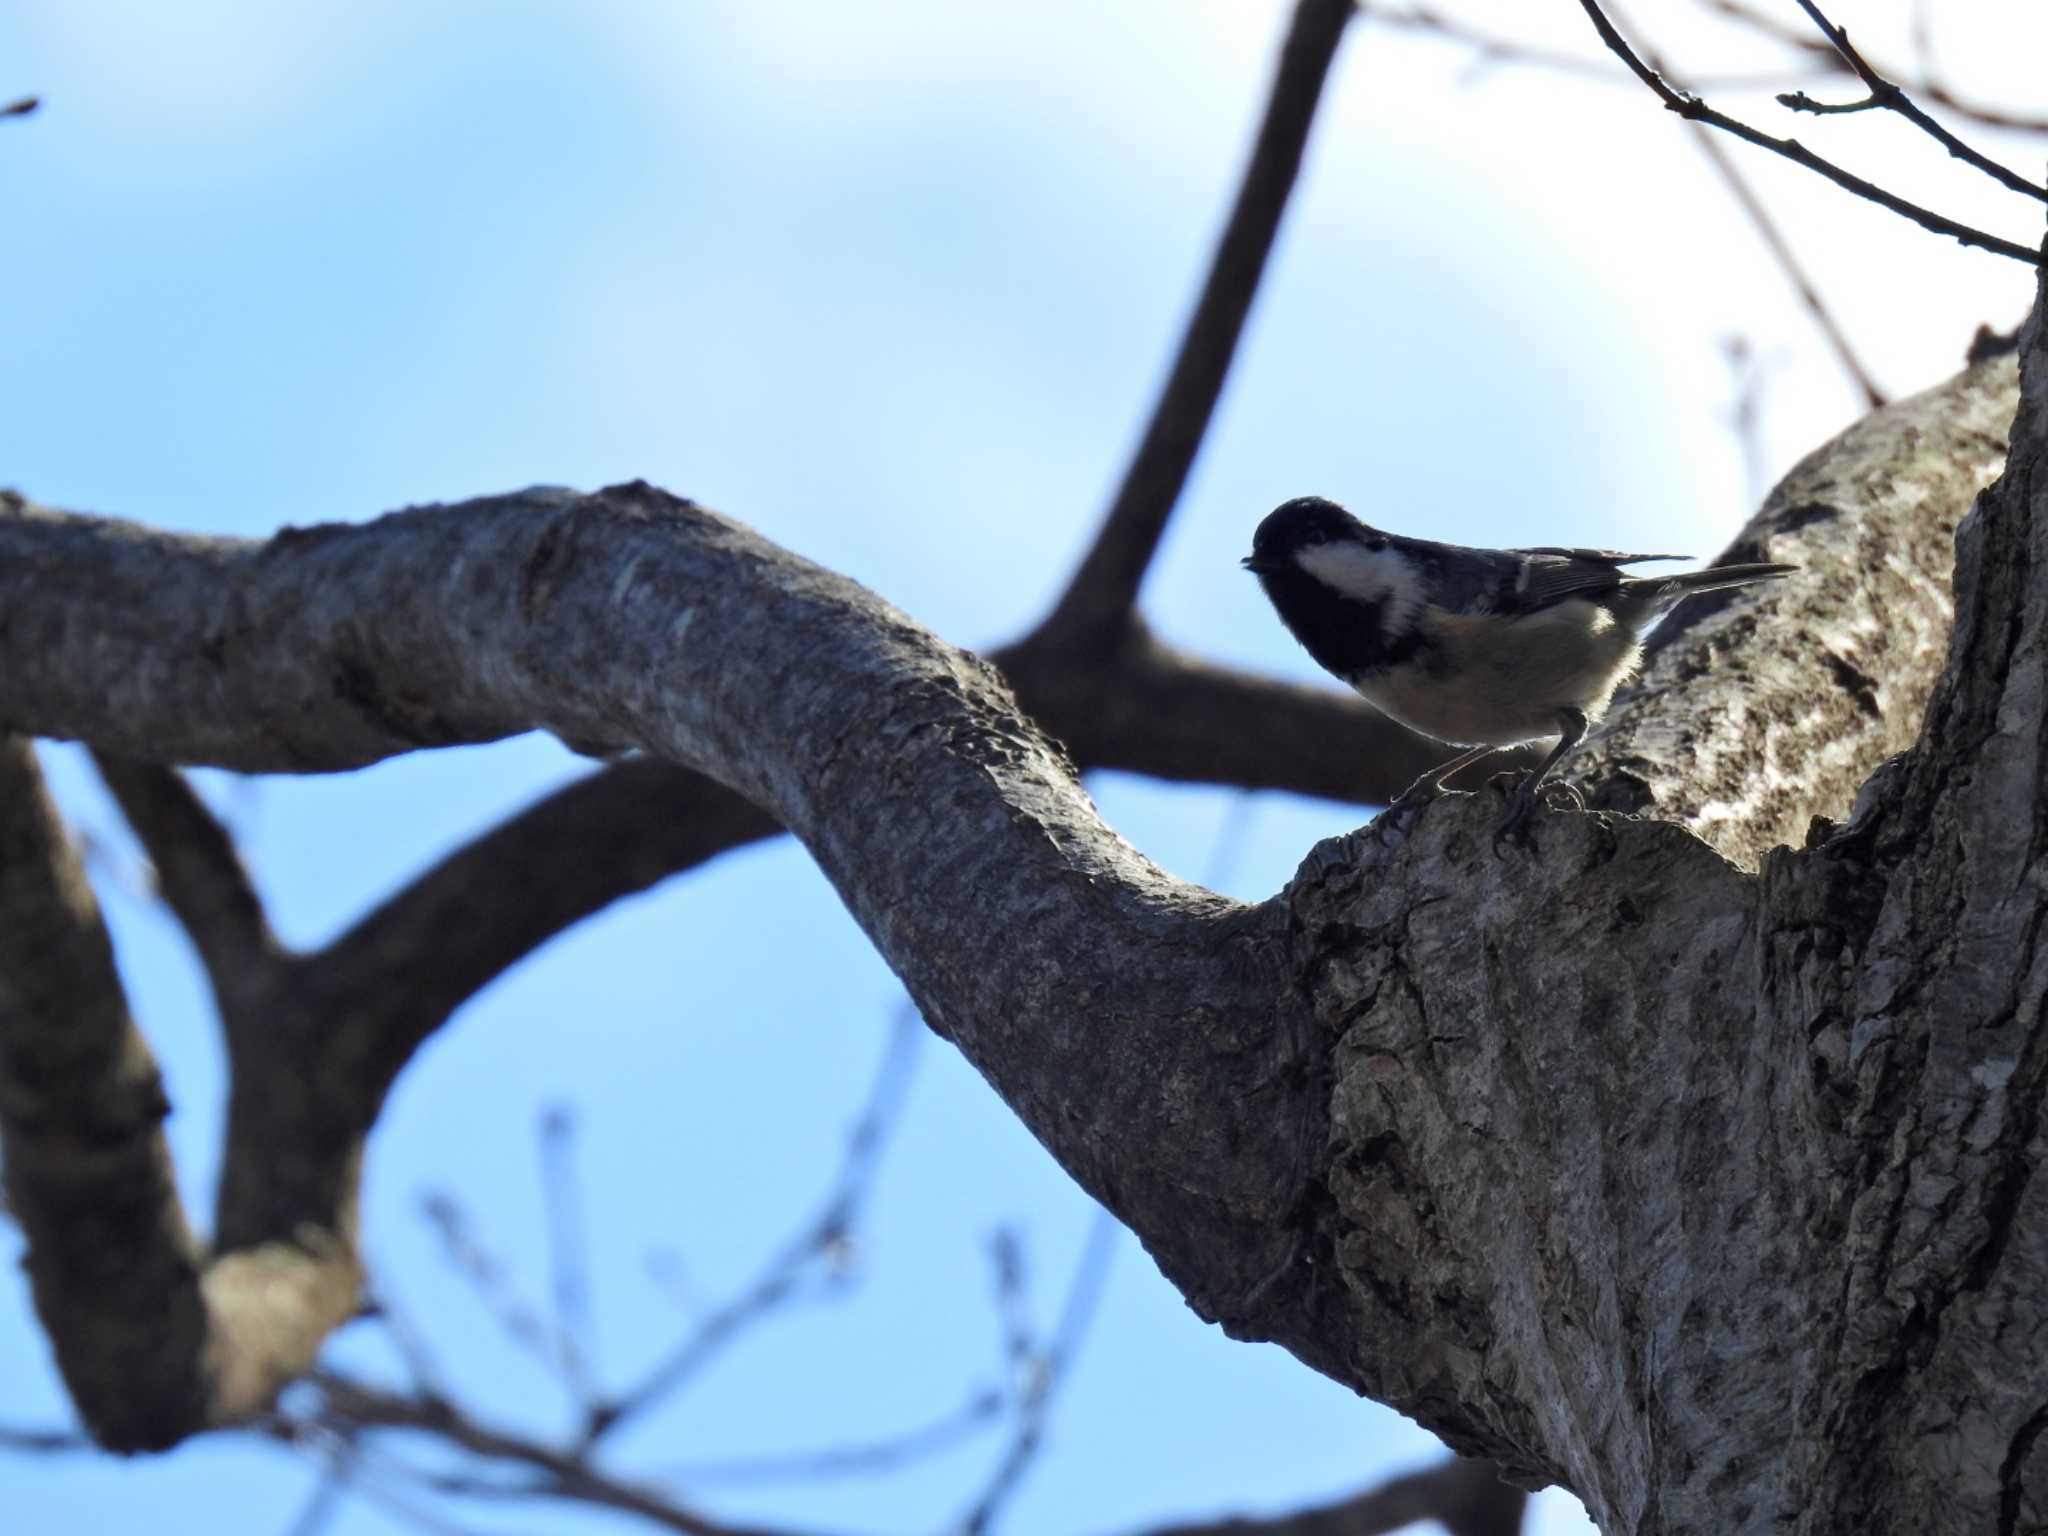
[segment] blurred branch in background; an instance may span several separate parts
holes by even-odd
[[[1351,0],[1297,0],[1251,157],[1202,290],[1155,408],[1111,506],[1063,595],[1032,641],[1058,636],[1067,644],[1088,643],[1126,623],[1136,604],[1138,592],[1209,426],[1296,178],[1332,62],[1354,8]]]

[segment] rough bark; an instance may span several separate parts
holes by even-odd
[[[999,676],[856,588],[710,513],[643,486],[524,494],[247,543],[187,539],[18,505],[0,517],[0,727],[165,759],[309,772],[528,729],[637,747],[723,784],[800,837],[922,1007],[1071,1172],[1130,1225],[1199,1311],[1296,1354],[1531,1480],[1566,1482],[1611,1531],[1930,1529],[1903,1515],[1962,1508],[2021,1530],[2035,1506],[2048,1355],[2024,1344],[2044,1248],[2028,1179],[2039,1102],[2042,573],[2032,479],[2040,405],[2011,475],[1966,533],[1960,646],[1919,746],[1849,831],[1809,851],[1756,853],[1816,816],[1843,816],[1856,784],[1901,744],[1935,667],[1950,523],[1991,470],[2013,373],[2005,362],[1875,416],[1751,528],[1759,552],[1812,573],[1699,618],[1670,638],[1596,750],[1669,820],[1554,812],[1537,821],[1534,849],[1496,854],[1492,796],[1445,800],[1395,849],[1361,833],[1318,847],[1285,893],[1249,908],[1165,876],[1099,821],[1063,753],[1017,710]],[[371,965],[333,976],[316,1060],[249,1062],[248,1128],[232,1133],[221,1247],[253,1250],[346,1209],[361,1138],[424,1022],[380,1008]],[[257,1155],[289,1130],[322,1148],[306,1165]],[[287,1118],[258,1097],[266,1078],[286,1080]]]
[[[309,1368],[325,1336],[354,1311],[358,1281],[350,1218],[330,1207],[319,1222],[310,1212],[274,1236],[210,1257],[194,1239],[180,1206],[160,1124],[168,1109],[153,1057],[128,1015],[106,933],[79,864],[44,792],[28,742],[0,736],[0,1147],[10,1208],[28,1241],[27,1267],[36,1304],[80,1413],[103,1444],[118,1450],[157,1449],[209,1425],[240,1423],[266,1407],[279,1389]]]

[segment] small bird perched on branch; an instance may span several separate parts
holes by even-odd
[[[1391,719],[1448,746],[1466,749],[1423,775],[1389,806],[1381,819],[1410,816],[1439,794],[1448,776],[1502,748],[1557,734],[1557,746],[1517,788],[1496,840],[1518,831],[1548,773],[1604,713],[1615,688],[1639,665],[1643,635],[1685,597],[1782,576],[1798,568],[1781,564],[1732,565],[1668,577],[1630,577],[1621,566],[1686,557],[1547,547],[1489,551],[1403,537],[1371,528],[1328,499],[1303,497],[1286,502],[1261,521],[1243,566],[1254,573],[1282,621],[1313,658]]]

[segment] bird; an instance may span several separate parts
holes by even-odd
[[[1391,720],[1458,752],[1424,774],[1388,807],[1381,820],[1397,829],[1442,792],[1447,777],[1499,750],[1555,735],[1557,745],[1515,791],[1495,842],[1519,834],[1545,778],[1605,712],[1615,690],[1641,662],[1643,636],[1688,596],[1784,577],[1798,567],[1774,563],[1735,564],[1669,576],[1630,576],[1627,566],[1688,556],[1546,546],[1497,550],[1405,537],[1373,528],[1330,499],[1308,495],[1284,502],[1261,521],[1242,567],[1254,573],[1281,621],[1313,659]]]

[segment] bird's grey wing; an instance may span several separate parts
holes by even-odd
[[[1626,579],[1620,567],[1642,561],[1687,558],[1682,556],[1633,554],[1610,551],[1556,547],[1537,547],[1511,551],[1523,562],[1511,585],[1501,592],[1501,610],[1508,612],[1540,610],[1576,596],[1598,597],[1616,591]]]
[[[1583,548],[1541,546],[1515,549],[1508,552],[1518,555],[1538,555],[1556,557],[1563,559],[1618,566],[1655,561],[1691,559],[1690,555],[1670,554],[1642,554]]]

